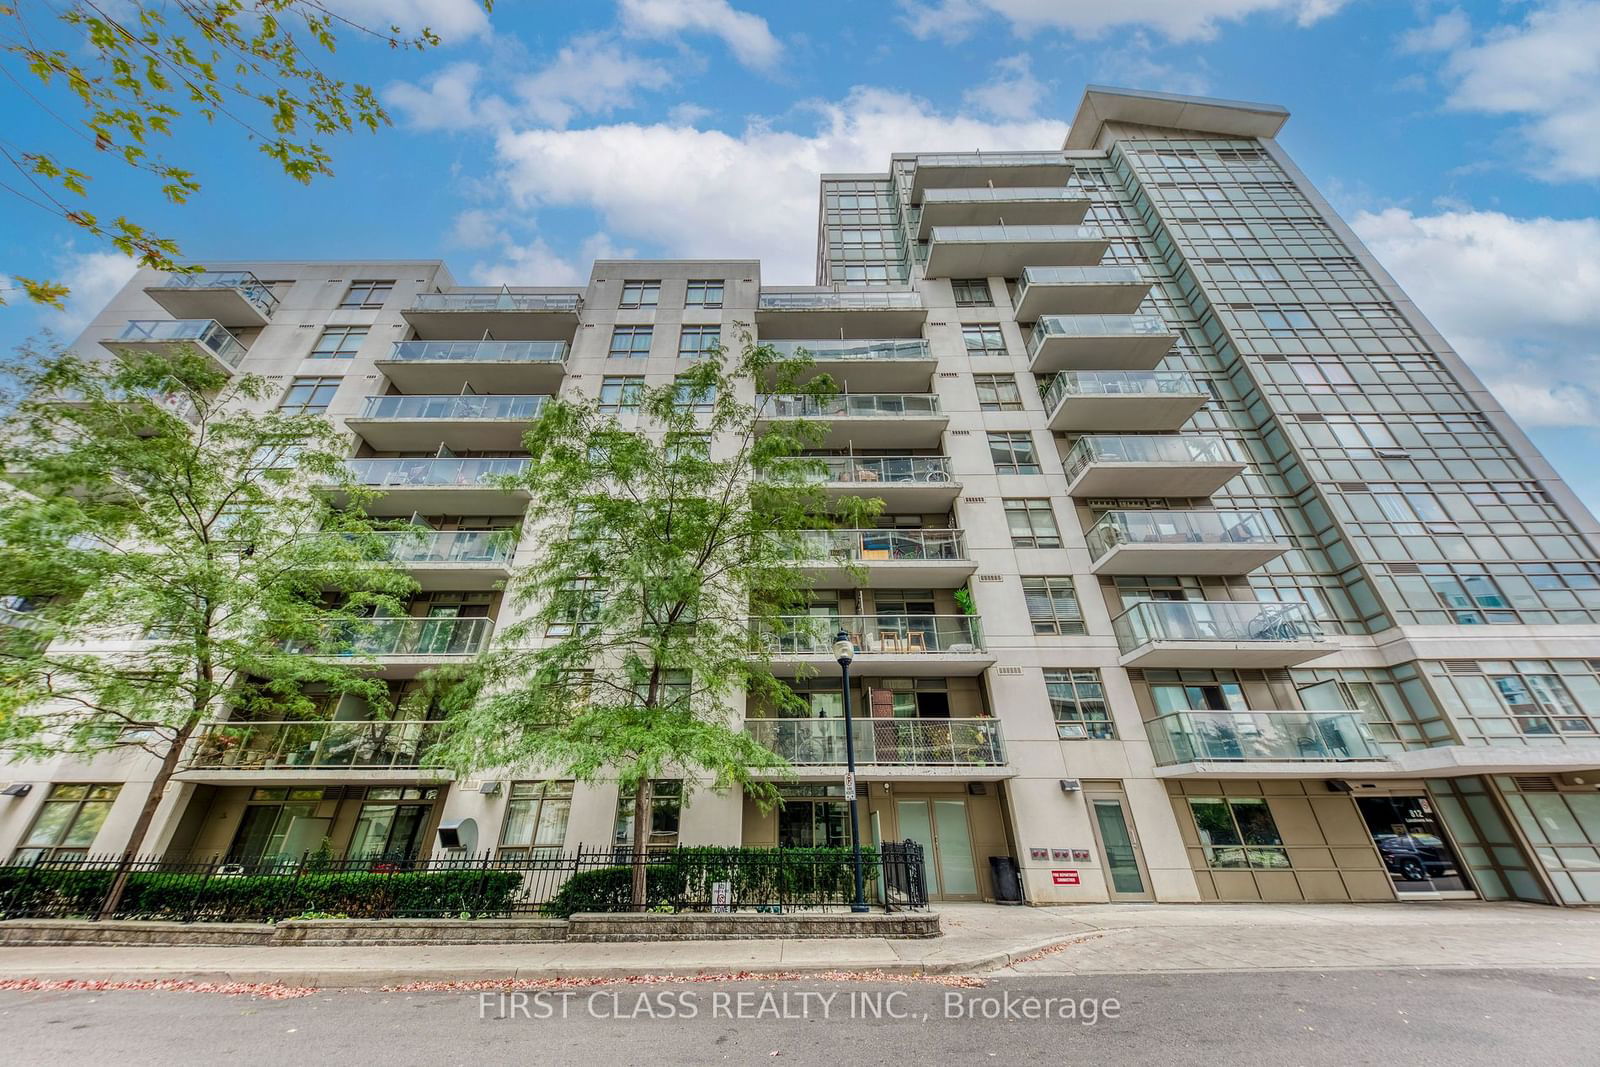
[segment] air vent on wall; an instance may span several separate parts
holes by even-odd
[[[1288,357],[1280,354],[1265,354],[1260,356],[1261,361],[1267,363],[1288,363]]]
[[[971,431],[967,430],[951,430],[947,432],[952,436],[969,436]]]
[[[978,580],[982,582],[999,582],[1004,580],[1004,576],[1000,575],[979,575]]]
[[[1321,414],[1298,414],[1293,417],[1298,421],[1305,423],[1326,423],[1326,417]]]
[[[1144,672],[1140,669],[1128,669],[1126,673],[1130,681],[1141,683],[1144,681]]]
[[[1085,502],[1090,509],[1109,510],[1113,510],[1117,508],[1118,501],[1113,498],[1090,498]]]
[[[938,376],[941,378],[948,378],[952,379],[960,377],[959,372],[940,372]]]
[[[1513,780],[1518,790],[1522,792],[1558,792],[1558,787],[1553,776],[1531,775],[1514,776]]]
[[[1447,673],[1454,675],[1475,675],[1481,673],[1480,668],[1477,661],[1468,659],[1447,659],[1442,662]]]
[[[994,668],[995,674],[1006,675],[1022,675],[1022,668],[1015,666],[1001,666]]]
[[[1362,492],[1366,491],[1367,487],[1366,483],[1362,482],[1337,482],[1333,484],[1340,492]]]
[[[986,498],[982,497],[964,497],[963,502],[967,504],[980,504],[985,503]]]
[[[1387,570],[1392,574],[1414,575],[1421,574],[1421,570],[1419,565],[1415,563],[1391,563],[1387,565]]]

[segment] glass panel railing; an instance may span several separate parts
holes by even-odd
[[[822,464],[826,472],[820,480],[837,483],[918,485],[947,483],[952,481],[949,458],[942,456],[824,456],[805,458]]]
[[[361,721],[324,721],[214,722],[205,724],[196,738],[188,766],[194,769],[348,768],[357,769],[418,768],[428,766],[423,755],[439,740],[445,724],[441,721],[403,720]]]
[[[417,294],[411,306],[413,311],[556,311],[575,312],[581,307],[582,299],[578,293],[516,293],[501,291],[485,292],[453,292]]]
[[[345,625],[328,633],[325,639],[314,642],[289,642],[290,649],[299,653],[338,656],[362,655],[371,656],[467,655],[478,652],[485,644],[493,628],[493,620],[480,617],[462,618],[376,617]]]
[[[1331,761],[1384,759],[1383,753],[1360,715],[1350,712],[1263,711],[1184,711],[1162,715],[1145,724],[1157,765],[1165,766],[1196,761]]]
[[[859,766],[940,766],[985,767],[1004,765],[1006,759],[1000,725],[996,719],[857,718],[851,722],[855,763]],[[795,766],[843,766],[846,761],[845,729],[842,717],[811,719],[746,719],[745,730],[753,739]]]
[[[860,393],[818,397],[798,395],[763,394],[758,398],[761,414],[771,418],[812,418],[894,416],[936,416],[942,413],[938,394],[876,394]]]
[[[1029,285],[1077,285],[1110,284],[1124,285],[1141,283],[1144,279],[1139,268],[1128,266],[1068,266],[1038,267],[1031,266],[1023,268],[1019,284],[1019,296],[1025,293]]]
[[[1019,165],[1068,165],[1064,153],[1048,151],[990,152],[935,153],[917,155],[915,164],[919,167],[990,165],[996,166]]]
[[[859,655],[974,654],[984,652],[980,621],[976,616],[890,613],[873,615],[805,615],[780,617],[775,624],[761,626],[756,637],[761,646],[774,655],[793,655],[832,654],[833,642],[841,629],[847,632]]]
[[[264,314],[270,316],[279,303],[270,287],[262,283],[251,271],[202,271],[191,273],[171,273],[156,288],[190,289],[225,288],[237,290],[240,295]]]
[[[414,486],[491,485],[501,478],[519,473],[526,468],[529,460],[522,458],[417,458],[364,458],[347,460],[346,465],[355,481],[361,484],[385,487]]]
[[[1113,629],[1121,652],[1125,654],[1152,642],[1244,642],[1275,643],[1315,641],[1323,638],[1324,632],[1304,602],[1208,601],[1146,601],[1135,604],[1113,620]]]
[[[1098,463],[1152,463],[1165,464],[1226,463],[1233,459],[1223,438],[1192,435],[1151,436],[1135,435],[1087,435],[1078,439],[1069,452],[1063,465],[1070,482],[1087,466]]]
[[[1080,225],[983,225],[979,226],[934,226],[931,232],[931,243],[998,243],[1021,242],[1099,241],[1105,240],[1103,233],[1097,227]]]
[[[471,530],[437,531],[419,529],[415,531],[386,531],[378,534],[386,546],[385,558],[403,564],[464,563],[505,563],[512,554],[514,534],[507,530]]]
[[[928,360],[932,358],[927,341],[919,339],[886,339],[858,340],[817,339],[813,340],[779,340],[764,342],[786,359],[804,355],[818,361],[875,360]]]
[[[951,529],[874,529],[870,530],[838,530],[804,531],[802,537],[808,558],[815,560],[836,558],[867,562],[881,561],[964,560],[966,556],[963,531]]]
[[[1263,512],[1250,510],[1152,510],[1148,511],[1112,511],[1104,513],[1084,537],[1092,557],[1097,559],[1118,545],[1267,545],[1277,541]]]
[[[1071,396],[1166,396],[1171,395],[1204,397],[1209,394],[1190,376],[1183,372],[1102,370],[1098,371],[1066,371],[1056,374],[1042,395],[1046,411],[1053,411],[1064,398]]]
[[[535,418],[549,397],[542,395],[468,395],[392,395],[367,397],[360,417],[370,419],[416,419],[469,420],[480,419],[523,420]]]
[[[856,309],[860,310],[919,309],[924,306],[920,294],[913,291],[763,291],[758,296],[758,310],[799,310]]]
[[[125,342],[169,342],[175,344],[192,344],[205,349],[229,366],[237,366],[247,350],[225,327],[210,319],[186,319],[182,320],[130,320],[114,340]]]
[[[568,343],[563,341],[438,341],[413,340],[394,342],[389,359],[399,361],[441,361],[531,363],[564,363],[568,354]]]
[[[1069,337],[1090,338],[1168,335],[1172,333],[1162,316],[1144,315],[1085,314],[1081,315],[1044,315],[1037,318],[1030,340],[1030,350],[1035,352],[1044,341],[1051,337]]]
[[[1087,199],[1083,191],[1063,186],[1049,187],[989,187],[930,189],[923,194],[923,205],[942,202],[956,203],[1022,201],[1083,201]]]

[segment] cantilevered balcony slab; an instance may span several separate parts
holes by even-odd
[[[1001,226],[937,226],[932,229],[925,266],[926,277],[1014,277],[1029,265],[1097,265],[1110,243],[1098,229],[1086,226],[1066,225],[1008,225]]]
[[[1058,373],[1043,396],[1050,430],[1074,433],[1148,433],[1178,430],[1208,402],[1209,394],[1189,375],[1179,372],[1141,371],[1066,371]]]
[[[1291,546],[1274,534],[1264,513],[1257,511],[1225,510],[1142,510],[1105,512],[1086,534],[1093,572],[1102,575],[1163,575],[1244,576],[1287,552]]]
[[[1130,314],[1136,312],[1152,287],[1136,266],[1028,266],[1023,269],[1016,293],[1016,318],[1024,323],[1047,315]]]
[[[919,338],[852,339],[801,339],[769,341],[773,348],[786,357],[804,356],[812,361],[812,370],[802,377],[807,379],[826,373],[839,388],[853,392],[926,392],[938,363],[926,341]]]
[[[1063,463],[1070,495],[1080,498],[1144,497],[1149,498],[1189,498],[1208,497],[1245,469],[1245,463],[1232,457],[1223,438],[1192,435],[1159,436],[1093,435],[1079,438]]]
[[[462,530],[436,531],[419,528],[414,531],[383,532],[377,535],[386,545],[384,557],[407,571],[423,591],[481,591],[502,588],[510,576],[514,533],[508,530]]]
[[[514,292],[503,289],[460,289],[446,292],[417,294],[412,305],[401,313],[419,338],[429,340],[476,338],[503,340],[572,340],[578,327],[582,303],[581,295],[576,292]]]
[[[450,781],[454,774],[428,760],[427,753],[443,738],[443,721],[391,720],[256,721],[219,721],[202,724],[179,773],[180,780],[228,785],[304,785],[358,781],[367,785],[414,784],[420,781]]]
[[[881,499],[889,513],[935,513],[948,511],[961,492],[961,483],[952,475],[949,458],[942,456],[909,456],[837,456],[817,457],[827,468],[822,484],[830,497],[856,497]]]
[[[1315,772],[1320,765],[1335,764],[1326,771],[1349,775],[1365,775],[1370,769],[1362,764],[1383,766],[1388,760],[1360,714],[1353,712],[1297,710],[1200,710],[1173,712],[1145,722],[1146,733],[1158,766],[1170,767],[1188,764],[1228,765],[1236,770],[1266,764],[1294,763],[1302,775]]]
[[[950,418],[942,411],[937,394],[859,394],[851,393],[822,398],[765,394],[759,397],[758,426],[765,427],[787,420],[812,420],[826,424],[826,432],[818,447],[876,449],[909,448],[931,448],[939,445]]]
[[[919,240],[928,240],[934,226],[1013,225],[1078,225],[1085,217],[1091,201],[1080,192],[1059,186],[1044,187],[928,189],[922,198],[918,234]]]
[[[224,327],[213,319],[185,319],[181,320],[132,320],[114,337],[100,340],[101,345],[114,353],[133,352],[150,352],[172,357],[189,351],[211,356],[222,370],[232,373],[246,354],[246,348]]]
[[[377,451],[401,451],[421,445],[441,445],[453,452],[513,451],[522,448],[524,434],[548,398],[542,395],[416,395],[369,396],[360,415],[348,418],[345,424]]]
[[[919,780],[994,781],[1012,777],[1016,772],[1008,763],[999,719],[993,718],[877,718],[863,716],[852,719],[849,747],[861,781]],[[847,748],[843,718],[772,719],[752,718],[745,720],[744,729],[756,741],[784,758],[791,768],[785,775],[804,781],[840,781],[845,769]]]
[[[923,203],[927,189],[969,189],[993,186],[1001,188],[1056,187],[1066,185],[1074,171],[1063,152],[1041,152],[975,152],[922,154],[917,157],[910,195],[912,204]]]
[[[1336,651],[1337,645],[1328,639],[1304,602],[1176,601],[1146,601],[1135,604],[1112,621],[1122,666],[1141,668],[1208,668],[1253,669],[1284,668],[1313,660]]]
[[[1159,315],[1068,315],[1039,317],[1030,336],[1030,370],[1037,375],[1068,370],[1151,370],[1158,366],[1177,340],[1177,335]]]
[[[781,618],[774,627],[758,627],[754,636],[759,654],[767,659],[775,675],[790,676],[819,672],[831,664],[838,669],[832,642],[840,628],[850,634],[856,657],[853,669],[880,677],[975,677],[995,662],[995,656],[986,650],[978,617],[965,615],[912,615],[880,614],[865,616],[796,616]]]
[[[809,574],[817,588],[854,588],[860,585],[896,589],[958,588],[976,571],[976,563],[967,556],[963,532],[949,529],[820,530],[808,535],[805,558],[799,566]],[[859,571],[863,577],[860,581],[851,570]]]
[[[756,324],[760,340],[798,340],[810,338],[857,339],[899,338],[921,338],[927,313],[920,294],[913,290],[794,288],[790,289],[763,289],[758,298]]]
[[[381,494],[363,506],[368,513],[384,517],[405,517],[417,514],[480,515],[522,515],[527,509],[530,497],[523,488],[505,489],[500,480],[523,470],[529,462],[523,458],[451,458],[409,457],[401,458],[356,458],[345,461],[354,481]],[[335,503],[343,504],[345,495],[332,486],[327,491]]]
[[[500,393],[505,394],[524,392],[555,394],[563,381],[569,346],[565,340],[527,341],[411,341],[395,341],[388,356],[375,361],[375,366],[401,391],[408,394]]]
[[[278,304],[276,295],[249,271],[173,273],[160,282],[145,288],[145,293],[176,319],[211,319],[228,328],[257,328],[266,324]]]

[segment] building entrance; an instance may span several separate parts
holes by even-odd
[[[1354,799],[1398,895],[1405,898],[1474,897],[1470,883],[1439,823],[1426,795],[1394,795],[1390,796],[1360,796]]]

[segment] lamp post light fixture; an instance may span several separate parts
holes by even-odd
[[[841,681],[847,766],[845,785],[849,806],[855,893],[850,911],[863,914],[869,910],[865,900],[859,825],[852,724],[849,673],[855,650],[846,631],[841,629],[836,636],[833,648],[834,654],[841,667]]]

